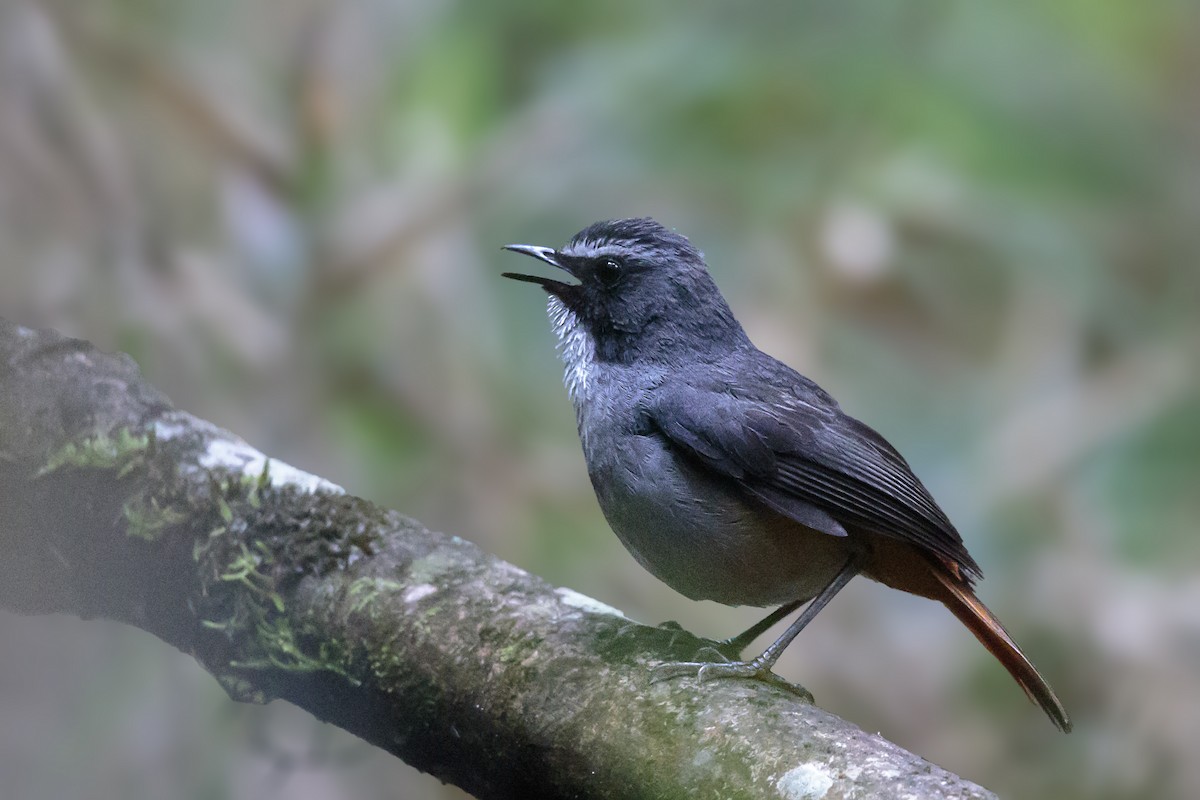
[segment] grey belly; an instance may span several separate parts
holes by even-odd
[[[632,435],[602,444],[597,441],[588,456],[589,472],[606,519],[625,546],[644,567],[665,583],[691,599],[708,599],[729,605],[767,606],[811,598],[827,585],[842,567],[849,553],[847,540],[818,532],[792,521],[743,496],[735,486],[674,455],[657,436]]]

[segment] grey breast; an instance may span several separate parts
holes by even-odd
[[[639,421],[639,392],[617,388],[629,382],[605,380],[594,373],[587,398],[578,408],[580,434],[591,480],[604,515],[618,537],[643,567],[677,591],[693,599],[709,599],[729,605],[770,605],[811,598],[830,581],[845,561],[844,540],[811,530],[779,515],[747,496],[727,478],[715,474],[673,449],[663,437]]]

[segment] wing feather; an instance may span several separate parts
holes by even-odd
[[[647,410],[651,423],[675,446],[712,470],[727,477],[770,508],[801,523],[834,535],[847,535],[843,525],[906,541],[958,566],[968,579],[981,577],[980,569],[966,550],[960,535],[900,454],[873,429],[842,412],[831,398],[803,377],[774,360],[765,380],[745,381],[715,368],[713,374],[684,381],[670,381],[656,388]]]

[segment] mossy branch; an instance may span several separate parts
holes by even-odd
[[[664,658],[687,658],[703,643],[684,631],[635,625],[616,612],[569,590],[556,588],[454,536],[430,532],[411,519],[345,494],[338,487],[263,456],[229,433],[173,408],[127,357],[103,354],[84,342],[0,321],[0,573],[0,606],[25,613],[64,612],[119,620],[141,627],[196,658],[238,700],[286,699],[439,777],[481,797],[983,798],[991,794],[776,688],[752,682],[650,682],[648,666]]]

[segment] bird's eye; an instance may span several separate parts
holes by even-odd
[[[607,287],[612,287],[619,281],[622,275],[622,266],[620,262],[613,258],[602,258],[596,263],[595,272],[597,277],[601,284]]]

